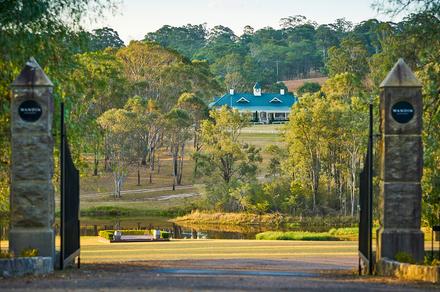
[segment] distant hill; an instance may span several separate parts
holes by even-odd
[[[305,82],[312,82],[317,83],[321,85],[329,78],[327,77],[319,77],[315,78],[301,79],[290,80],[286,80],[282,82],[287,86],[289,92],[296,92],[298,88],[302,86]]]

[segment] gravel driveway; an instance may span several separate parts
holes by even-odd
[[[76,290],[89,291],[107,291],[111,290],[120,291],[145,290],[172,291],[215,290],[256,291],[290,290],[303,291],[429,291],[438,291],[440,287],[426,283],[400,282],[396,280],[377,277],[357,277],[355,272],[336,262],[328,262],[310,259],[306,261],[295,260],[229,259],[227,260],[195,260],[125,262],[106,264],[91,264],[83,265],[80,270],[72,269],[44,277],[29,277],[13,279],[0,279],[0,290],[5,291],[15,290],[34,291]]]

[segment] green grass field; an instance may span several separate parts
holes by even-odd
[[[269,259],[281,259],[314,256],[330,257],[339,256],[357,256],[357,242],[318,242],[308,241],[308,242],[249,240],[171,240],[170,242],[136,243],[122,243],[112,244],[99,241],[99,237],[81,237],[81,261],[86,263],[95,262],[109,262],[143,260],[186,260],[209,259],[232,259],[239,258],[256,259],[260,258]]]
[[[183,239],[164,242],[130,243],[109,243],[101,241],[99,237],[92,236],[88,237],[81,237],[81,262],[86,263],[111,262],[138,261],[158,260],[162,261],[175,260],[228,259],[262,259],[266,260],[277,259],[303,259],[307,262],[307,258],[314,257],[320,257],[327,260],[333,258],[342,257],[357,258],[358,252],[358,241],[319,241],[255,240],[195,240]],[[7,249],[8,245],[8,241],[1,241],[0,245],[3,250]],[[430,243],[425,241],[425,250],[429,250]]]

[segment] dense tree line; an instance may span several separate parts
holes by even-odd
[[[366,58],[381,51],[384,38],[401,30],[402,23],[382,22],[375,19],[370,19],[355,25],[344,19],[338,19],[333,23],[319,25],[303,16],[297,15],[280,19],[280,29],[268,27],[257,30],[249,26],[244,27],[243,34],[239,36],[229,28],[219,25],[207,30],[205,24],[193,25],[189,24],[181,27],[174,27],[166,25],[156,31],[147,34],[144,39],[156,42],[165,47],[174,49],[191,59],[207,60],[213,73],[228,87],[244,91],[249,91],[255,81],[261,81],[266,87],[280,80],[306,78],[311,76],[331,74],[342,67],[348,70],[352,67],[358,70],[357,74],[366,74]],[[339,47],[346,49],[342,52],[334,51]]]

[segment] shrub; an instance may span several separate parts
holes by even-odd
[[[25,249],[21,251],[20,256],[23,257],[35,257],[39,255],[39,250],[35,248],[27,248],[29,249]]]
[[[288,232],[282,232],[269,231],[261,233],[256,235],[256,240],[303,240],[326,241],[334,241],[341,240],[337,237],[333,236],[326,232],[321,233],[307,232],[296,231]]]
[[[434,251],[432,255],[431,252],[432,251],[425,251],[424,263],[425,265],[436,266],[440,266],[440,260],[438,259],[439,257],[439,251]]]
[[[123,236],[124,235],[149,235],[153,234],[153,231],[151,230],[120,230]],[[100,231],[99,232],[99,236],[104,238],[108,240],[112,240],[115,230],[102,230]],[[170,233],[166,231],[161,231],[160,234],[161,238],[170,238]]]
[[[409,254],[405,252],[398,252],[397,254],[396,252],[395,259],[399,262],[406,263],[415,264],[415,261],[413,257]]]
[[[0,251],[0,259],[3,258],[10,258],[14,257],[14,254],[12,252],[6,251]]]

